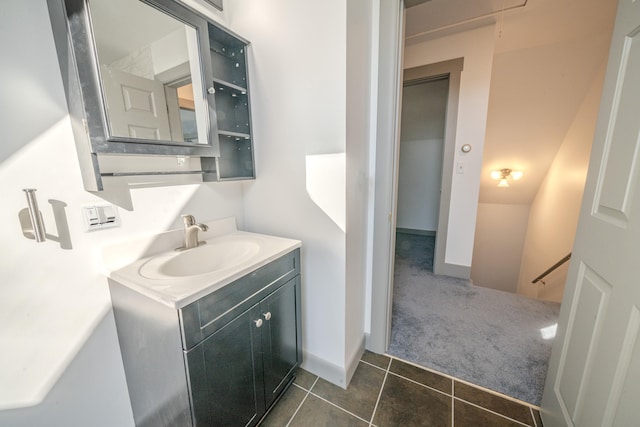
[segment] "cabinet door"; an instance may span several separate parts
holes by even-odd
[[[261,334],[262,329],[254,322],[260,318],[259,305],[255,305],[187,353],[187,366],[191,391],[195,425],[199,427],[210,426],[254,426],[265,412],[264,400]]]
[[[287,283],[263,300],[260,305],[262,317],[265,321],[262,329],[265,390],[266,407],[269,407],[287,384],[297,366],[301,360],[300,324],[299,319],[300,289],[298,276]]]

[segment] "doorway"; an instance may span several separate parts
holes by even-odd
[[[453,164],[461,74],[463,70],[464,61],[462,57],[452,60],[406,69],[403,74],[403,85],[400,138],[398,161],[398,178],[395,203],[397,215],[392,239],[396,240],[397,233],[430,236],[432,241],[433,256],[429,259],[434,273],[459,276],[460,272],[453,266],[445,262],[451,195]]]
[[[384,314],[388,315],[391,310],[387,310],[386,312],[382,310],[376,312],[376,308],[380,307],[381,304],[378,304],[378,302],[384,302],[385,297],[388,301],[395,297],[394,292],[397,290],[393,288],[389,289],[382,289],[382,292],[379,292],[376,287],[377,282],[374,276],[373,283],[373,287],[372,296],[373,294],[372,303],[372,310],[373,314],[372,316],[371,327],[372,335],[376,334],[381,331],[380,335],[382,338],[380,341],[384,340],[384,332],[385,332],[384,328],[385,326],[382,321],[377,322],[376,318],[376,314],[380,314],[380,315]],[[380,210],[383,214],[381,216],[382,219],[390,219],[391,226],[389,232],[392,235],[395,231],[395,222],[392,217],[389,213],[390,211],[393,215],[393,206],[389,207],[390,206],[384,206],[388,208],[386,211]],[[467,68],[468,68],[465,74],[465,84],[464,88],[467,88],[466,84],[468,81],[468,77],[470,76],[470,72],[473,68],[475,63],[471,61],[473,61],[473,55],[466,56],[465,54],[465,58],[468,59]],[[381,227],[377,227],[376,231],[380,230],[378,234],[381,236],[378,240],[375,235],[373,240],[375,245],[376,240],[383,242],[383,238],[387,236],[383,234],[387,231]],[[399,54],[400,59],[399,64],[414,64],[417,62],[413,62],[409,59],[402,60],[402,54]],[[513,94],[518,93],[514,91],[506,91],[504,94],[506,97],[513,96]],[[467,138],[463,138],[463,131],[461,128],[460,135],[460,141],[467,142]],[[393,81],[389,78],[386,82],[383,83],[388,83],[389,88],[393,88]],[[467,116],[461,113],[461,119],[466,125],[467,121],[466,120]],[[389,117],[391,122],[398,119],[397,113],[395,117],[391,115]],[[389,75],[385,74],[382,74],[382,77],[386,79],[393,76],[389,72]],[[424,305],[418,304],[414,304],[419,307],[419,309],[424,312]],[[386,197],[389,193],[393,196],[393,192],[386,192],[381,195]],[[394,274],[393,268],[393,264],[390,264],[391,268],[391,278]],[[453,234],[457,232],[456,229],[452,229],[451,237],[453,241]],[[382,262],[387,261],[381,255],[378,259]],[[427,52],[429,50],[421,47],[420,52]],[[401,87],[400,89],[399,84],[396,88],[396,95],[400,91]],[[462,104],[463,106],[468,105],[465,98],[463,98],[464,102]],[[454,245],[450,245],[451,253],[455,249]],[[417,300],[414,298],[410,298],[410,302],[413,303]],[[402,21],[400,18],[398,21],[400,28],[402,25]],[[458,320],[457,318],[456,320],[448,323],[457,324]],[[547,330],[541,328],[540,335]],[[388,71],[382,67],[379,69],[383,72]],[[466,193],[465,196],[470,200],[470,194]],[[455,50],[455,54],[460,54],[460,50]],[[508,76],[514,76],[516,73],[509,73]],[[453,331],[452,334],[459,334],[459,331]],[[429,49],[430,53],[438,49]],[[402,43],[400,38],[400,49],[402,49]],[[432,56],[426,57],[430,59],[436,59]],[[518,61],[518,65],[522,65],[522,61]],[[467,94],[463,89],[463,97]],[[520,312],[517,310],[511,310],[511,312]],[[380,276],[383,280],[388,277]],[[392,90],[388,90],[390,91],[392,96],[394,94]],[[459,302],[457,304],[460,306],[464,305]],[[515,109],[511,109],[506,111],[515,111]],[[516,129],[521,129],[521,127],[513,127]],[[388,137],[385,133],[382,137]],[[474,149],[479,148],[475,144]],[[459,212],[459,210],[453,211],[453,213]],[[394,53],[397,53],[392,51],[389,56]],[[456,163],[457,167],[461,167],[461,166]],[[382,111],[381,107],[377,111]],[[456,196],[461,193],[456,192]],[[446,289],[451,289],[452,287],[450,286]],[[378,130],[380,129],[380,125],[378,125]],[[460,156],[459,152],[458,150],[457,155]],[[441,333],[444,333],[443,330],[440,330]],[[475,338],[475,335],[472,335],[472,338]],[[486,339],[482,342],[488,342]],[[381,44],[382,48],[386,47]],[[495,347],[500,348],[497,344]],[[462,147],[458,148],[462,151]],[[451,224],[455,224],[453,220]],[[374,222],[374,226],[378,224]],[[488,175],[483,173],[483,176]],[[509,322],[510,325],[514,322]],[[379,85],[384,88],[382,84]],[[476,305],[471,304],[472,307]],[[466,318],[471,317],[467,315]],[[382,328],[377,329],[375,328],[381,327]],[[373,342],[378,343],[372,339]],[[453,43],[451,46],[455,46]],[[511,53],[507,54],[511,56]],[[443,56],[439,56],[440,59]],[[481,132],[477,132],[478,135]],[[465,173],[463,171],[459,173]],[[444,304],[438,304],[441,306]],[[433,323],[429,324],[433,326]],[[429,47],[432,48],[431,44]],[[376,168],[376,173],[378,170]],[[376,260],[374,258],[374,263]],[[376,272],[378,270],[373,270]],[[395,287],[397,285],[392,285]],[[369,348],[374,348],[373,346]],[[395,239],[392,240],[395,242]],[[415,49],[416,51],[419,49]],[[438,236],[439,238],[442,236]],[[393,258],[391,261],[393,262]],[[384,94],[387,95],[387,93]],[[457,191],[457,185],[456,188]],[[375,252],[375,246],[374,249]],[[523,55],[524,57],[524,52]],[[397,78],[397,73],[396,76]],[[473,151],[476,152],[478,151]],[[388,153],[383,153],[386,154]],[[456,199],[457,201],[457,196]],[[458,233],[461,234],[463,233]],[[466,265],[468,264],[463,264]]]
[[[393,253],[392,320],[390,343],[387,354],[533,404],[539,404],[552,343],[540,333],[557,322],[558,306],[517,297],[500,291],[476,288],[465,276],[453,277],[444,261],[434,259],[435,247],[443,248],[446,243],[447,214],[450,203],[450,183],[453,159],[450,155],[455,141],[448,132],[455,132],[456,112],[449,112],[450,99],[457,102],[459,89],[450,80],[457,80],[462,64],[461,59],[455,72],[444,73],[439,63],[407,70],[403,83],[400,119],[395,236],[395,249]]]
[[[460,60],[405,69],[402,91],[396,201],[395,248],[393,252],[392,321],[388,354],[533,404],[538,405],[552,343],[541,335],[540,330],[554,324],[557,319],[558,306],[543,303],[531,302],[492,290],[479,289],[471,284],[469,277],[444,261],[451,191],[460,74],[464,63]]]
[[[430,366],[410,356],[439,353],[456,368],[465,368],[449,374],[464,378],[464,372],[486,372],[485,366],[464,365],[466,354],[481,356],[487,367],[494,354],[499,354],[508,345],[487,340],[487,333],[476,333],[474,326],[487,324],[486,313],[494,312],[491,304],[499,299],[485,293],[480,298],[490,304],[477,303],[474,299],[476,289],[469,286],[468,278],[470,272],[460,250],[459,236],[465,232],[468,224],[461,220],[474,193],[467,186],[462,190],[463,198],[455,198],[457,211],[450,211],[452,187],[455,180],[458,187],[464,182],[465,167],[476,167],[477,150],[482,148],[484,128],[475,125],[479,123],[477,109],[469,107],[477,104],[478,98],[488,97],[488,89],[479,93],[468,82],[489,81],[490,73],[485,65],[490,63],[489,55],[473,56],[477,52],[460,48],[454,52],[465,58],[457,58],[457,70],[429,69],[442,63],[397,70],[381,68],[380,72],[387,72],[380,84],[379,118],[384,116],[385,120],[378,120],[376,147],[376,175],[389,177],[390,185],[376,183],[375,211],[373,226],[373,258],[371,334],[367,346],[371,351],[390,354],[423,366]],[[394,183],[401,172],[399,146],[391,141],[400,141],[401,109],[403,83],[449,75],[449,91],[444,138],[454,143],[444,143],[442,169],[441,196],[438,211],[434,272],[425,272],[411,266],[405,266],[407,280],[397,281],[394,269],[396,234],[396,220],[400,219],[396,204],[398,194]],[[469,350],[466,346],[459,349],[447,347],[428,333],[443,336],[445,344],[453,344],[456,340],[447,338],[461,336],[461,324],[470,325],[461,342],[487,344],[495,351],[489,356],[485,348]],[[481,29],[473,33],[483,40],[493,40],[493,34]],[[510,320],[500,320],[496,322],[496,330],[504,325],[511,326],[518,323]],[[397,97],[397,110],[387,111],[388,100]],[[467,125],[457,129],[458,112]],[[507,372],[525,372],[514,364]],[[440,372],[448,372],[443,365],[430,367]],[[465,86],[460,85],[463,66],[465,70]],[[455,174],[454,164],[462,163],[462,170]],[[444,320],[445,327],[434,326],[437,319]],[[400,67],[407,62],[399,59],[394,64]],[[507,313],[521,313],[520,308],[515,308]],[[432,345],[426,351],[421,344]],[[424,56],[435,60],[439,55]],[[502,381],[496,374],[491,380]],[[480,383],[474,379],[464,379],[471,382]],[[462,106],[459,97],[466,101]],[[493,334],[500,338],[505,334]],[[498,363],[497,368],[507,365]],[[449,239],[451,248],[446,248]]]
[[[441,190],[447,101],[449,86],[449,75],[442,75],[404,82],[402,102],[400,148],[398,174],[397,219],[396,224],[396,256],[421,264],[424,268],[433,271],[433,266]]]

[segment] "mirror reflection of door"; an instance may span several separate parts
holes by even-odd
[[[108,119],[110,136],[180,142],[207,143],[205,121],[206,109],[203,98],[193,95],[203,92],[196,30],[151,6],[138,1],[114,0],[90,0],[91,17]]]
[[[104,91],[108,109],[110,129],[113,135],[154,140],[173,140],[168,114],[168,108],[163,85],[159,80],[149,79],[115,69],[103,66],[101,70]]]

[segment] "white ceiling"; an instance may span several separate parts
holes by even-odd
[[[526,4],[527,0],[428,0],[428,3],[421,0],[414,0],[413,2],[405,0],[405,6],[411,9],[407,12],[405,34],[410,37],[417,34],[434,31],[446,27],[456,25],[470,21],[475,21],[492,15],[503,10],[508,11],[522,6]],[[420,7],[412,7],[411,3],[418,3]]]
[[[534,197],[601,66],[606,61],[616,4],[616,0],[528,0],[526,6],[512,9],[481,20],[470,20],[476,25],[490,21],[495,22],[498,29],[502,28],[500,39],[497,31],[481,182],[480,203],[530,204]],[[474,7],[468,10],[477,10],[478,0],[432,0],[407,10],[406,35],[430,31],[434,37],[440,33],[433,28],[449,25],[454,20],[469,21],[469,13],[461,13],[463,1]],[[505,167],[522,170],[526,173],[521,180],[507,188],[498,188],[489,175],[491,170]],[[484,0],[488,8],[496,8],[496,1]]]

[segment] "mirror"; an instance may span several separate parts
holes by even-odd
[[[209,40],[208,21],[202,16],[175,0],[47,0],[52,27],[76,142],[79,151],[90,156],[83,167],[88,176],[99,173],[97,154],[172,155],[214,157],[220,156],[216,115],[215,100],[208,87],[213,78]]]
[[[146,176],[202,175],[204,180],[217,179],[217,158],[221,155],[210,41],[209,20],[178,0],[47,0],[52,29],[84,186],[87,191],[104,191],[104,179]],[[105,168],[105,158],[118,159],[116,167]],[[192,162],[184,159],[189,157],[198,158]]]
[[[154,7],[141,1],[121,0],[89,0],[89,8],[105,112],[107,129],[109,137],[198,144],[207,144],[207,112],[199,52],[197,29]]]

